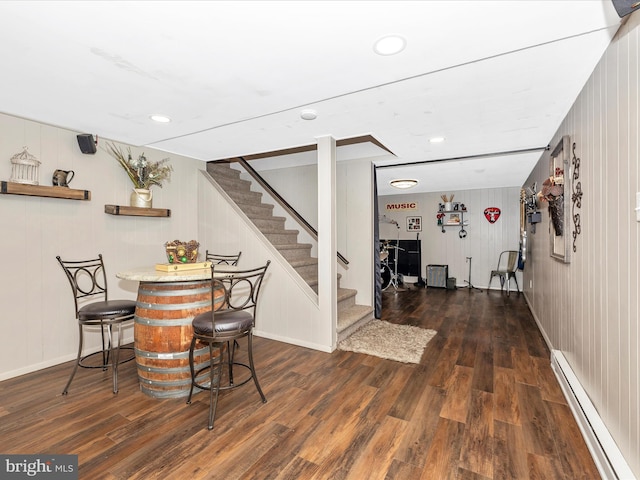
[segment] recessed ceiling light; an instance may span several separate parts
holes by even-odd
[[[440,143],[444,142],[445,138],[443,137],[433,137],[429,139],[430,144],[431,143]]]
[[[172,120],[170,118],[164,115],[163,115],[153,114],[155,115],[150,115],[150,119],[156,122],[161,123],[168,123]]]
[[[411,188],[418,184],[418,180],[412,179],[398,179],[390,181],[390,185],[393,187],[401,189],[406,189]]]
[[[406,46],[406,42],[405,38],[399,35],[388,35],[381,38],[376,41],[373,48],[376,53],[384,56],[393,55],[398,53],[402,51]]]
[[[317,118],[317,113],[315,110],[311,109],[306,109],[301,111],[300,117],[305,120],[313,120]]]

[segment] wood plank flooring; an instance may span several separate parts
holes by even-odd
[[[480,479],[595,479],[600,478],[549,365],[549,352],[521,295],[506,296],[497,292],[411,288],[404,292],[384,292],[383,320],[433,329],[439,332],[426,348],[420,365],[409,365],[360,354],[338,351],[328,354],[256,337],[254,347],[259,377],[269,403],[262,404],[252,384],[221,394],[214,431],[206,430],[208,395],[199,392],[190,406],[182,399],[157,400],[139,392],[134,361],[120,367],[120,393],[112,395],[110,372],[80,369],[66,397],[60,394],[72,367],[68,363],[0,383],[0,454],[54,453],[79,455],[80,479]],[[240,356],[246,355],[245,344],[241,344]]]

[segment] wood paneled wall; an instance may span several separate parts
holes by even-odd
[[[526,295],[535,316],[552,348],[562,350],[635,475],[640,478],[640,329],[639,321],[640,253],[639,223],[636,219],[636,192],[640,191],[640,99],[640,12],[629,17],[599,63],[550,144],[555,146],[563,135],[569,135],[580,163],[579,178],[584,193],[580,211],[581,231],[569,264],[564,264],[549,257],[548,212],[543,208],[543,219],[535,235],[529,235],[530,255],[525,273]],[[525,184],[542,181],[549,175],[549,159],[547,153],[540,161]],[[569,223],[569,236],[573,226]]]
[[[164,242],[178,238],[186,240],[197,239],[197,198],[195,186],[199,169],[203,168],[202,162],[144,148],[146,157],[155,161],[169,156],[174,169],[171,181],[162,188],[154,188],[153,206],[172,209],[170,218],[112,216],[104,213],[104,204],[128,205],[132,184],[117,162],[103,150],[104,141],[100,138],[97,154],[91,155],[81,154],[76,138],[76,132],[0,114],[0,179],[9,181],[11,174],[10,158],[25,146],[42,162],[39,168],[39,184],[50,186],[53,171],[57,168],[76,171],[70,187],[91,191],[91,201],[82,201],[13,195],[0,195],[0,250],[2,254],[2,276],[0,280],[0,380],[42,368],[75,358],[77,347],[77,330],[70,287],[55,257],[59,255],[68,259],[95,258],[99,252],[104,255],[112,298],[136,298],[137,282],[120,281],[114,276],[118,271],[165,261]],[[144,150],[133,147],[132,152],[135,156]],[[96,338],[88,341],[90,346],[99,344]],[[126,334],[132,339],[132,330]]]
[[[389,219],[397,221],[400,228],[388,223],[380,222],[380,238],[386,238],[406,240],[416,239],[416,232],[407,232],[406,217],[421,216],[423,225],[420,235],[422,250],[422,275],[424,278],[426,265],[433,264],[445,264],[449,266],[449,277],[455,277],[458,286],[464,286],[469,276],[469,264],[465,257],[471,257],[471,282],[476,286],[485,288],[489,282],[491,270],[496,268],[500,252],[507,250],[518,250],[520,227],[519,204],[520,187],[429,193],[408,194],[379,197],[379,213]],[[459,227],[446,227],[443,234],[437,223],[436,215],[442,194],[449,196],[454,193],[454,201],[464,203],[468,209],[463,218],[470,223],[465,228],[468,233],[465,238],[459,238]],[[417,206],[416,210],[408,211],[386,211],[386,204],[415,202]],[[497,207],[501,209],[501,215],[495,223],[489,223],[483,213],[486,207]],[[492,288],[500,288],[499,280],[495,278],[491,284]],[[518,271],[518,282],[522,290],[522,276]]]

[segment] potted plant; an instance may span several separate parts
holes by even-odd
[[[111,143],[107,143],[107,152],[115,158],[128,175],[134,186],[130,199],[130,205],[136,207],[150,208],[152,205],[152,195],[151,186],[157,186],[162,188],[164,181],[170,181],[171,173],[173,170],[172,166],[168,164],[170,158],[166,158],[159,161],[148,161],[143,152],[134,160],[131,153],[131,149],[127,148],[126,156],[122,149]]]

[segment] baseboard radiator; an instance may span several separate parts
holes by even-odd
[[[632,480],[636,479],[594,406],[574,373],[562,352],[558,350],[552,350],[551,357],[551,365],[585,440],[602,478],[608,480]]]

